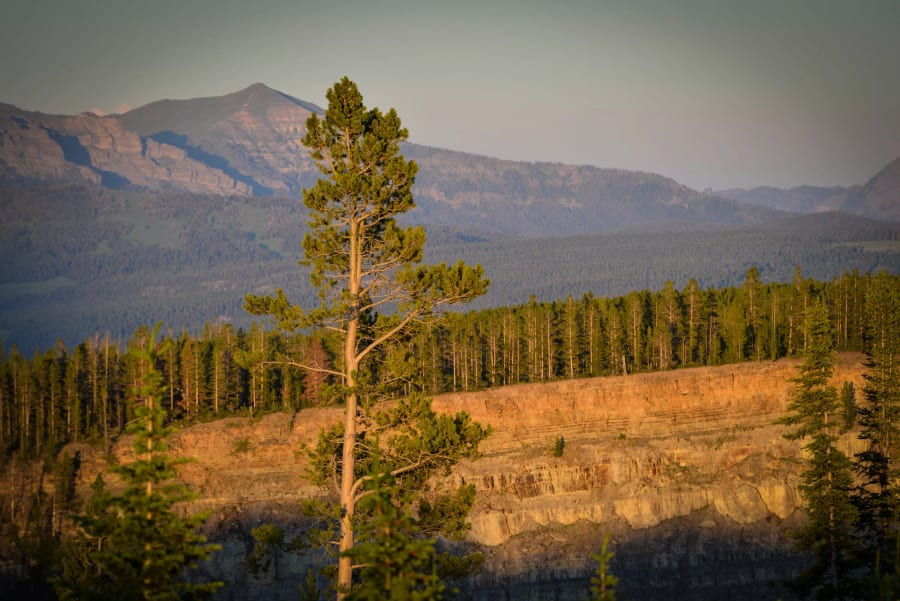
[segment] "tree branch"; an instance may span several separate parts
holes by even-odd
[[[379,336],[361,351],[357,355],[357,359],[360,361],[381,344],[395,335],[408,325],[413,319],[419,315],[419,312],[413,311],[408,314],[394,327]]]
[[[273,360],[269,360],[262,362],[262,365],[289,366],[301,368],[310,371],[332,375],[339,377],[343,379],[346,375],[337,371],[312,365],[305,364],[294,360],[287,359],[277,361]]]

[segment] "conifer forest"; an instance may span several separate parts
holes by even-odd
[[[896,470],[891,456],[897,429],[896,360],[900,347],[898,303],[900,276],[851,273],[827,283],[805,278],[798,268],[791,284],[763,283],[752,266],[742,286],[704,290],[691,283],[680,291],[671,286],[607,299],[593,295],[447,315],[419,325],[378,352],[358,373],[360,401],[368,408],[381,399],[475,390],[517,384],[802,357],[798,394],[783,422],[799,426],[785,437],[812,440],[806,447],[811,457],[801,488],[815,501],[803,528],[793,531],[798,551],[807,553],[814,561],[790,586],[801,598],[821,594],[830,599],[891,599],[896,592],[895,529]],[[73,441],[108,446],[122,433],[137,432],[135,453],[165,452],[160,439],[174,427],[232,416],[258,417],[266,413],[340,404],[340,386],[329,377],[297,367],[301,364],[336,372],[340,367],[339,341],[318,330],[288,335],[258,322],[247,330],[211,323],[199,335],[143,326],[124,342],[99,333],[71,349],[60,344],[26,358],[14,347],[3,351],[0,367],[0,438],[3,464],[40,460],[56,484],[52,498],[34,497],[21,508],[4,501],[3,520],[25,520],[26,530],[12,530],[12,540],[29,566],[29,582],[53,582],[60,599],[103,598],[104,591],[140,591],[142,579],[163,591],[173,586],[205,599],[222,583],[195,584],[181,580],[179,562],[153,573],[123,571],[118,581],[103,577],[94,565],[140,565],[121,558],[145,554],[133,545],[150,526],[133,500],[152,499],[167,520],[180,520],[172,504],[192,498],[185,491],[145,497],[143,488],[173,477],[173,462],[163,453],[133,467],[117,466],[140,494],[111,496],[98,476],[73,535],[62,536],[61,525],[78,506],[73,485],[78,460],[60,449]],[[478,570],[483,555],[435,555],[433,544],[404,540],[395,541],[406,553],[426,552],[427,562],[409,563],[415,574],[426,575],[435,561],[444,567],[411,587],[444,599],[445,578]],[[863,404],[853,403],[854,392],[826,386],[835,350],[866,353],[868,370]],[[398,491],[391,475],[383,475],[367,484],[379,494],[360,506],[415,531],[409,508],[390,496]],[[204,560],[219,547],[191,532],[207,515],[203,512],[159,538],[161,549],[184,548],[185,557]],[[274,524],[255,529],[256,547],[246,558],[248,569],[268,557],[269,548],[296,548]],[[609,554],[604,545],[590,592],[598,599],[615,599]],[[856,426],[868,450],[852,459],[836,448],[838,435]],[[364,529],[359,534],[372,539],[351,552],[353,557],[382,557],[387,538]],[[324,483],[335,448],[326,435],[317,446]],[[322,598],[317,578],[310,571],[305,587],[309,598]],[[383,575],[374,568],[364,572],[364,592]],[[422,501],[419,519],[427,522],[434,508]],[[470,509],[475,491],[463,487],[469,496],[459,503]],[[92,552],[93,536],[111,541]],[[553,454],[562,456],[565,442],[559,437]],[[368,470],[382,461],[377,455],[367,460]],[[154,460],[165,470],[154,476]],[[418,409],[400,403],[401,412]],[[118,511],[127,521],[111,519]]]
[[[867,321],[891,317],[873,307],[875,282],[896,291],[900,285],[899,276],[851,273],[829,282],[806,279],[798,268],[792,283],[762,283],[756,268],[751,267],[742,286],[703,290],[692,281],[681,291],[668,284],[662,290],[634,292],[610,299],[592,295],[444,315],[443,319],[424,323],[380,351],[379,360],[366,362],[361,391],[369,400],[417,392],[429,395],[522,383],[667,370],[682,367],[768,360],[801,354],[807,343],[803,329],[803,313],[814,298],[825,299],[838,351],[865,351],[867,343]],[[200,334],[170,331],[160,336],[169,343],[156,359],[165,384],[167,420],[182,424],[231,416],[293,410],[332,403],[336,385],[328,376],[299,369],[296,364],[340,365],[335,340],[322,330],[288,335],[257,321],[246,331],[227,324],[208,324]],[[24,358],[15,347],[4,350],[0,359],[0,446],[5,457],[53,456],[63,444],[75,441],[110,442],[133,419],[137,353],[148,343],[150,328],[144,326],[123,342],[98,333],[71,349],[60,344]]]

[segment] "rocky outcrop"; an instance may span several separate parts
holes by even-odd
[[[130,186],[153,189],[164,188],[199,193],[230,194],[250,194],[253,188],[247,183],[229,175],[223,170],[194,159],[183,150],[171,145],[144,138],[125,127],[118,116],[100,116],[87,112],[72,118],[25,112],[4,104],[0,109],[0,169],[3,180],[36,181],[83,181],[115,187]]]
[[[583,599],[594,566],[590,559],[605,534],[611,534],[622,599],[754,599],[777,590],[802,566],[784,531],[803,518],[797,485],[802,467],[800,444],[783,439],[784,428],[772,424],[791,400],[798,361],[782,360],[608,378],[598,378],[508,387],[435,397],[433,406],[440,412],[466,411],[493,430],[477,460],[461,462],[448,478],[448,484],[474,483],[478,493],[468,542],[486,554],[485,569],[464,585],[464,599]],[[278,577],[252,578],[241,568],[241,555],[249,550],[248,529],[270,519],[298,527],[297,502],[324,492],[307,481],[302,445],[313,444],[320,429],[339,420],[341,410],[325,408],[251,419],[231,418],[184,428],[172,441],[173,452],[196,459],[181,469],[181,476],[200,497],[194,507],[212,510],[211,531],[224,545],[213,574],[226,579],[234,598],[290,598],[305,567],[301,558],[283,558]],[[840,355],[834,383],[852,382],[861,390],[863,367],[860,355]],[[79,487],[82,492],[105,465],[99,450],[83,445]],[[128,461],[131,441],[122,438],[112,450],[118,460]],[[842,439],[848,453],[858,450],[858,441],[851,434]],[[564,453],[557,458],[552,451],[557,436],[565,437]]]
[[[634,376],[566,381],[544,385],[500,388],[476,393],[437,397],[435,407],[443,411],[467,410],[475,419],[492,425],[494,433],[482,446],[484,458],[459,465],[455,473],[458,481],[474,483],[479,492],[478,510],[473,517],[472,538],[488,546],[506,543],[513,537],[550,524],[572,525],[580,520],[595,522],[620,518],[633,529],[648,528],[708,507],[737,524],[753,524],[770,516],[785,520],[796,512],[801,500],[797,491],[799,444],[783,439],[784,430],[771,422],[784,412],[792,395],[796,362],[782,361],[673,371]],[[862,385],[859,358],[843,357],[835,379]],[[563,436],[566,443],[563,458],[553,458],[550,452],[556,436]]]
[[[312,183],[319,175],[301,142],[305,122],[312,112],[322,112],[319,108],[257,83],[243,90],[220,97],[155,102],[122,115],[123,123],[146,138],[177,139],[182,146],[209,163],[227,165],[230,173],[239,173],[255,183],[255,192],[272,192],[280,194],[298,193],[301,187]]]
[[[32,114],[27,114],[9,105],[0,105],[0,176],[3,180],[28,182],[35,181],[57,182],[64,181],[86,181],[99,184],[102,177],[89,168],[67,159],[62,145],[52,137],[50,131],[31,118]]]

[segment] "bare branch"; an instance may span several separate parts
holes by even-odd
[[[381,335],[374,340],[356,355],[360,361],[373,350],[399,332],[409,324],[419,313],[414,311],[406,315],[397,325]]]
[[[310,371],[332,375],[342,378],[346,375],[341,372],[309,364],[305,364],[300,362],[289,359],[276,361],[274,360],[263,361],[261,365],[270,366],[288,366],[301,368]]]

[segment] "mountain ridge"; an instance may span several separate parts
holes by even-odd
[[[0,103],[0,185],[33,185],[77,181],[150,190],[168,189],[199,193],[261,195],[288,195],[296,197],[319,176],[300,141],[307,116],[324,112],[321,107],[256,82],[234,93],[188,99],[161,99],[120,114],[52,115]],[[506,203],[528,208],[529,218],[514,228],[498,229],[498,233],[533,236],[610,232],[617,229],[664,223],[760,223],[788,212],[800,213],[835,210],[866,217],[900,221],[900,157],[862,184],[848,187],[797,186],[786,190],[769,186],[701,193],[660,174],[561,163],[512,161],[407,142],[403,151],[420,162],[419,180],[413,192],[423,208],[417,212],[439,225],[466,226],[483,223],[486,212],[501,211]],[[585,209],[586,201],[597,201],[602,207],[603,218]],[[614,178],[632,181],[612,189],[607,182]]]
[[[322,111],[319,107],[258,83],[228,95],[183,100],[159,100],[119,115],[56,116],[32,113],[8,105],[0,111],[0,184],[39,185],[44,182],[92,182],[106,186],[152,190],[180,190],[196,193],[300,196],[320,175],[300,142],[305,121],[312,112]],[[619,228],[665,223],[760,223],[784,214],[778,210],[745,206],[731,199],[695,191],[663,175],[582,165],[518,162],[407,143],[402,150],[421,165],[414,193],[419,206],[410,217],[437,226],[486,227],[500,234],[534,237],[610,232]],[[77,162],[65,153],[61,139],[81,158]],[[23,155],[44,159],[22,162]],[[511,220],[510,207],[517,209]]]
[[[737,188],[717,191],[716,194],[744,203],[757,205],[782,210],[804,213],[831,211],[840,211],[854,215],[883,220],[900,221],[900,157],[885,166],[863,184],[846,187],[831,187],[801,186],[785,189],[769,186],[759,186],[748,189]]]

